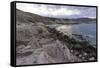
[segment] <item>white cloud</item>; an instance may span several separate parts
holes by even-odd
[[[68,15],[66,16],[75,15],[79,15],[80,13],[80,11],[76,9],[72,9],[74,10],[62,7],[56,8],[56,6],[49,5],[45,5],[41,4],[42,5],[38,4],[40,5],[34,4],[29,4],[21,3],[17,3],[17,9],[23,10],[24,11],[33,13],[38,14],[44,16],[54,16],[52,17],[57,16],[64,16]],[[50,8],[50,6],[51,6],[51,7]],[[53,7],[53,8],[52,9],[52,7]]]
[[[78,10],[71,10],[66,8],[63,8],[59,9],[55,11],[51,11],[52,13],[50,14],[57,15],[69,15],[67,16],[78,14],[76,15],[80,14],[80,11]]]

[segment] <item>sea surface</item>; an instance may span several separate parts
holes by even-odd
[[[96,23],[90,23],[88,24],[84,23],[82,24],[78,24],[64,25],[57,25],[59,24],[55,25],[52,25],[49,27],[54,28],[55,28],[60,31],[64,33],[75,34],[82,35],[83,37],[84,38],[89,41],[92,45],[94,45],[95,48],[96,46]]]

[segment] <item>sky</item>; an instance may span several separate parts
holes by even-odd
[[[80,6],[82,7],[78,6],[70,6],[58,5],[54,5],[40,4],[36,4],[22,3],[17,3],[16,6],[17,9],[23,10],[23,11],[32,13],[47,17],[60,18],[66,18],[64,19],[69,18],[96,18],[96,7],[84,7]]]

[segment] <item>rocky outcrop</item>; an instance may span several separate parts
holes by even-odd
[[[42,64],[53,63],[57,63],[70,62],[74,62],[81,61],[81,60],[71,53],[67,46],[58,39],[53,38],[52,34],[49,32],[45,26],[35,26],[37,25],[31,26],[29,25],[30,28],[24,27],[22,28],[16,28],[18,29],[17,33],[19,34],[17,41],[20,41],[16,43],[23,42],[22,44],[18,44],[17,49],[16,47],[17,51],[17,65],[21,65],[34,64]],[[29,34],[30,36],[27,38],[26,38]],[[26,33],[28,30],[28,34]],[[24,43],[26,42],[27,44]],[[24,30],[22,29],[24,28]],[[21,38],[23,39],[20,39]]]

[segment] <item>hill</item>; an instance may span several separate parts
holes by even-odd
[[[26,12],[16,9],[16,21],[18,21],[18,23],[35,23],[40,22],[46,24],[69,24],[82,23],[89,23],[97,21],[95,20],[97,19],[85,18],[81,18],[71,19],[67,19],[69,18],[63,19],[53,18],[41,16],[33,13]]]

